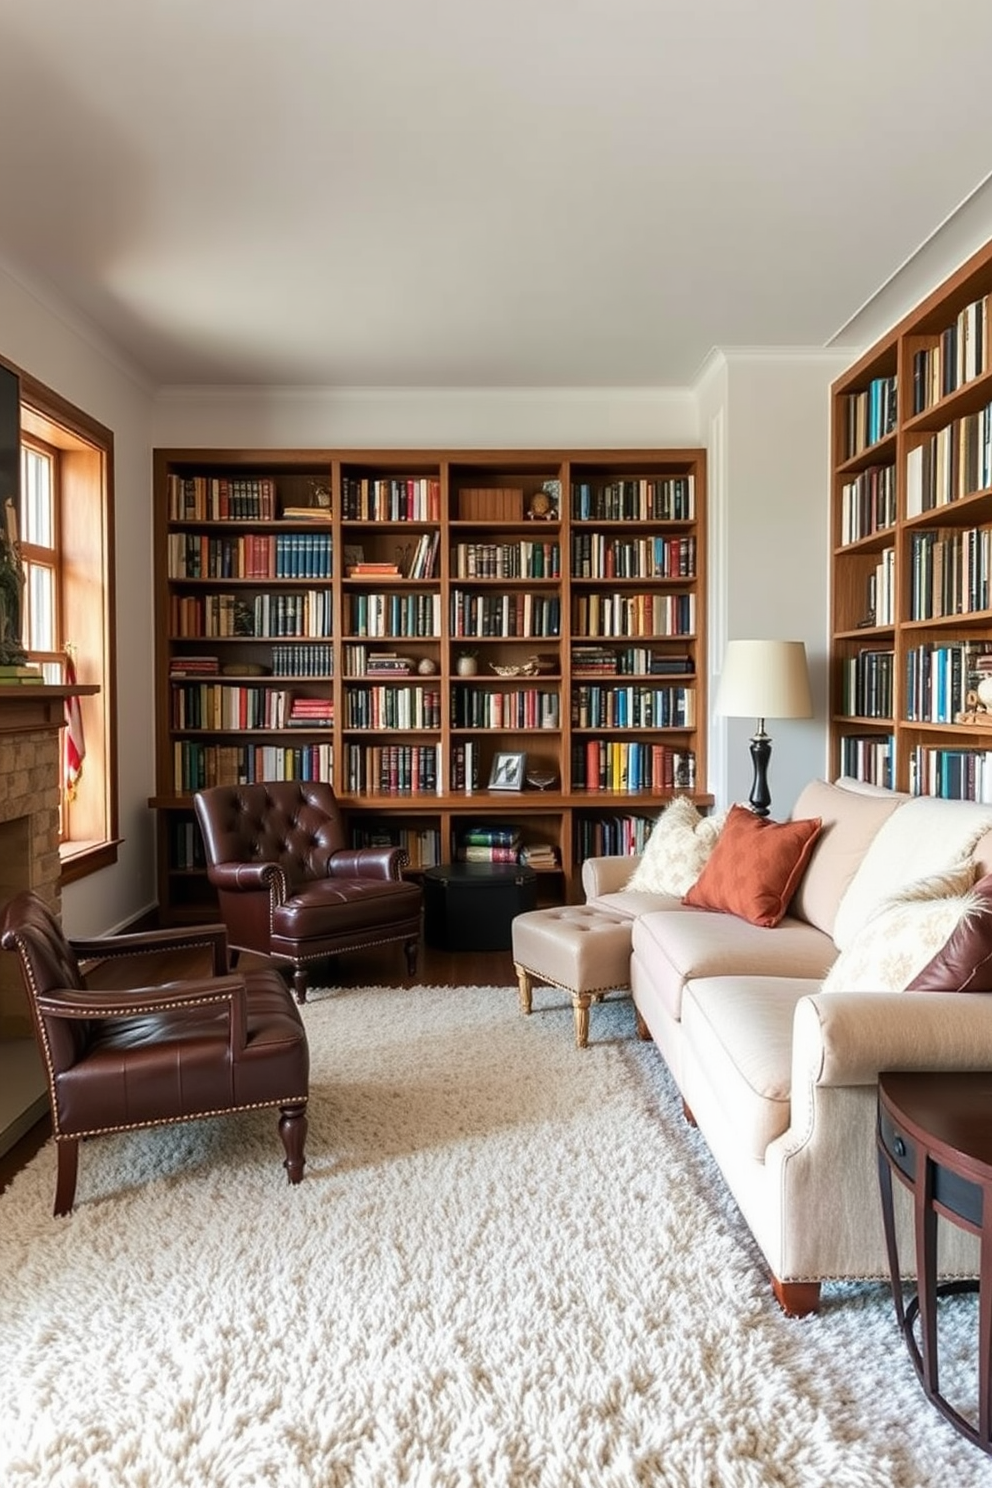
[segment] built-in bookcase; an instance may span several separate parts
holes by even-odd
[[[971,258],[833,385],[831,754],[834,771],[921,794],[992,801],[992,714],[976,693],[992,658],[992,243]]]
[[[589,853],[636,851],[675,790],[707,804],[705,667],[705,452],[691,449],[665,451],[387,452],[160,450],[155,455],[157,780],[160,903],[173,920],[213,911],[190,799],[200,785],[285,777],[329,780],[343,803],[355,844],[393,840],[407,849],[411,873],[459,857],[488,833],[535,865],[549,902],[578,896],[578,868]],[[522,790],[491,787],[499,756],[521,756]]]

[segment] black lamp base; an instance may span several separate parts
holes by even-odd
[[[769,816],[771,800],[767,779],[767,773],[771,752],[771,739],[760,726],[759,731],[750,739],[750,752],[753,764],[753,780],[749,803],[755,815],[764,818]]]

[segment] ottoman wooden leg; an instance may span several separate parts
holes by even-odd
[[[593,998],[590,993],[572,992],[574,1016],[576,1045],[579,1049],[587,1047],[589,1027],[589,1011],[591,1002]]]
[[[532,1010],[532,981],[530,975],[522,965],[516,964],[515,969],[518,979],[518,997],[522,1013],[530,1014]]]

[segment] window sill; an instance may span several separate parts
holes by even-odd
[[[119,839],[111,841],[71,841],[60,844],[59,850],[61,866],[60,886],[83,878],[117,862]]]

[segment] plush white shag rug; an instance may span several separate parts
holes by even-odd
[[[7,1488],[539,1488],[949,1488],[990,1483],[992,1465],[926,1403],[896,1329],[889,1288],[878,1285],[828,1287],[819,1318],[789,1321],[774,1305],[761,1261],[697,1133],[686,1126],[657,1049],[634,1040],[632,1005],[619,997],[593,1009],[590,1048],[575,1049],[568,998],[538,988],[532,1017],[520,1015],[515,988],[316,991],[305,1008],[313,1065],[307,1176],[297,1189],[286,1184],[274,1112],[95,1141],[82,1148],[76,1212],[53,1220],[54,1152],[46,1147],[0,1200],[0,1482]],[[974,1356],[974,1309],[967,1298],[951,1321],[951,1350]]]

